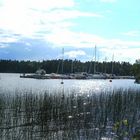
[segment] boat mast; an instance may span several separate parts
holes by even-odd
[[[95,46],[95,50],[94,54],[95,52],[95,56],[94,69],[94,75],[96,72],[96,44]]]
[[[113,77],[113,72],[114,64],[113,66],[114,60],[114,53],[112,56],[112,70],[111,71]]]
[[[93,60],[91,60],[90,65],[88,71],[88,73],[91,73],[91,69]]]
[[[73,61],[72,59],[71,69],[71,73],[74,73],[73,68]]]
[[[64,48],[62,48],[62,70],[61,68],[62,72],[61,70],[62,78],[61,84],[65,83],[63,81],[63,69],[64,57]]]
[[[104,73],[106,74],[106,67],[107,57],[105,57],[104,69]]]
[[[59,59],[57,69],[56,73],[58,74],[59,73],[59,69],[61,61]]]
[[[61,73],[63,74],[63,69],[64,57],[64,48],[62,48],[62,67],[61,71],[62,69]]]

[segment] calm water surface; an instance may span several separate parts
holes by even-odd
[[[64,80],[64,84],[62,86],[61,81],[61,79],[57,79],[57,80],[52,79],[40,80],[36,79],[20,78],[20,74],[9,74],[1,73],[0,76],[0,89],[10,91],[10,92],[13,91],[14,92],[16,90],[30,90],[37,93],[41,93],[43,91],[49,90],[50,93],[54,91],[60,91],[64,90],[65,92],[69,93],[73,90],[78,92],[79,93],[86,93],[95,92],[95,93],[103,91],[117,89],[121,89],[119,88],[126,90],[124,89],[135,88],[140,88],[140,85],[134,83],[134,80],[130,79],[115,79],[111,81],[113,82],[109,82],[109,79],[105,80],[98,80],[94,79],[88,80]]]
[[[125,89],[140,89],[140,85],[134,83],[134,80],[123,80],[125,79],[117,80],[112,80],[112,83],[107,80],[64,80],[64,84],[61,86],[61,79],[57,80],[48,79],[46,80],[29,79],[25,78],[19,78],[20,74],[4,74],[0,73],[0,139],[5,140],[13,139],[18,140],[44,140],[42,139],[53,140],[69,139],[74,140],[90,140],[94,139],[99,140],[118,140],[123,139],[131,140],[134,135],[140,132],[140,101],[139,103],[140,96],[139,92],[128,90]],[[121,89],[126,91],[120,93],[120,90],[115,90],[114,94],[98,94],[106,91],[110,91],[116,89]],[[46,92],[48,94],[42,94]],[[62,91],[64,91],[64,95]]]

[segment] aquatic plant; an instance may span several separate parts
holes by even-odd
[[[89,94],[88,93],[82,94],[77,93],[73,91],[67,93],[63,92],[58,92],[51,94],[47,91],[43,93],[39,94],[35,94],[31,91],[21,91],[16,90],[14,94],[10,94],[5,91],[5,93],[0,93],[0,139],[27,139],[31,140],[46,139],[50,140],[55,139],[96,139],[98,140],[107,138],[114,139],[122,139],[124,138],[131,139],[139,137],[140,131],[140,91],[131,89],[125,90],[120,89],[115,91],[105,92]]]

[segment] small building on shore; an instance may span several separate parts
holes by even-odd
[[[46,73],[47,72],[43,69],[38,69],[35,73],[35,74],[40,75],[45,75]]]

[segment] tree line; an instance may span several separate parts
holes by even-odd
[[[137,83],[140,83],[140,59],[136,60],[135,64],[133,66],[133,72]]]
[[[119,75],[133,75],[137,72],[136,68],[137,70],[136,64],[133,64],[133,65],[128,62],[96,62],[92,61],[82,62],[79,60],[71,60],[67,59],[63,61],[63,73],[72,73],[81,72],[94,73],[95,71],[98,72]],[[62,73],[62,60],[60,59],[56,60],[52,60],[34,61],[27,61],[9,60],[0,60],[0,72],[3,73],[36,73],[34,72],[39,69],[43,69],[47,72],[45,73]]]

